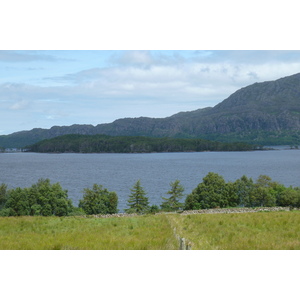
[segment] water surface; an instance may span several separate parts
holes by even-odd
[[[27,153],[0,153],[0,183],[6,183],[9,188],[22,187],[28,187],[37,182],[39,178],[49,178],[52,183],[59,182],[63,188],[68,190],[69,196],[76,206],[82,195],[83,188],[91,188],[94,183],[100,184],[109,190],[117,192],[119,199],[119,207],[121,211],[125,209],[130,189],[139,178],[152,204],[160,205],[162,201],[161,197],[166,195],[170,182],[179,179],[185,188],[185,194],[189,193],[201,182],[203,177],[209,172],[216,172],[223,176],[226,181],[234,181],[244,175],[255,179],[262,174],[269,175],[272,179],[289,186],[300,186],[300,150],[277,150],[275,151],[233,152],[162,153],[140,154],[49,154]]]

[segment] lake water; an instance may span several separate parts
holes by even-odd
[[[120,211],[127,207],[127,200],[133,185],[139,179],[149,198],[151,204],[161,205],[162,198],[169,189],[169,183],[178,179],[185,188],[185,194],[189,193],[201,182],[203,177],[209,172],[215,172],[223,176],[226,181],[234,181],[244,175],[251,177],[255,180],[262,174],[270,176],[274,180],[289,186],[300,186],[300,150],[277,150],[275,151],[235,152],[209,152],[187,153],[162,153],[140,154],[48,154],[26,153],[0,153],[0,183],[6,183],[9,188],[28,187],[37,182],[39,178],[49,178],[52,183],[59,182],[63,188],[68,190],[68,194],[76,206],[82,196],[83,188],[91,188],[94,183],[101,184],[110,191],[114,191],[118,194]]]

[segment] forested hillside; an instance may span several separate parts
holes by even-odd
[[[256,83],[240,89],[214,107],[201,109],[190,112],[182,112],[166,118],[148,118],[144,117],[119,119],[109,124],[100,124],[96,126],[89,125],[55,126],[48,130],[44,129],[34,129],[30,131],[17,132],[6,136],[0,136],[0,147],[22,147],[46,139],[68,134],[84,134],[89,135],[102,134],[114,136],[138,136],[161,137],[196,138],[230,142],[245,142],[264,145],[285,144],[300,144],[300,73],[269,82]]]
[[[164,138],[142,137],[135,137],[125,136],[115,137],[104,135],[94,135],[90,136],[86,135],[66,135],[50,139],[44,140],[27,147],[27,151],[38,152],[45,152],[49,153],[54,152],[64,153],[64,152],[87,153],[138,153],[161,152],[175,152],[198,151],[249,151],[257,149],[256,146],[243,143],[224,143],[199,139],[186,139]]]

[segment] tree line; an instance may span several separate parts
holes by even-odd
[[[184,194],[184,188],[178,179],[170,183],[169,189],[166,193],[166,197],[162,197],[162,202],[160,206],[154,205],[150,205],[146,192],[142,186],[139,179],[131,189],[128,197],[126,213],[155,213],[161,211],[169,212],[181,210],[191,210],[232,207],[257,207],[261,206],[265,207],[280,206],[300,207],[300,187],[287,187],[280,183],[273,181],[268,175],[260,175],[255,182],[250,178],[245,175],[233,182],[226,182],[222,176],[216,173],[209,172],[191,193],[186,196]],[[68,191],[63,189],[59,183],[51,184],[50,179],[40,179],[37,183],[28,188],[23,188],[7,189],[7,185],[4,184],[0,185],[0,216],[73,216],[80,215],[113,214],[118,213],[118,197],[116,193],[108,190],[101,185],[94,184],[92,188],[87,188],[83,190],[83,197],[76,208],[68,197]],[[184,203],[180,201],[185,197]]]
[[[138,136],[120,136],[94,135],[88,135],[70,134],[41,141],[33,145],[25,147],[27,151],[47,153],[55,152],[62,153],[68,152],[81,153],[138,153],[163,152],[212,151],[247,151],[256,150],[258,146],[246,144],[247,143],[227,143],[197,139],[171,138],[161,138]]]

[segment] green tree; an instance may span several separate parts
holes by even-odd
[[[161,209],[165,211],[175,211],[183,207],[183,203],[178,202],[183,198],[184,187],[181,185],[179,180],[175,180],[175,181],[170,183],[170,187],[171,189],[166,193],[171,196],[168,198],[162,197],[163,200],[165,200],[161,205]]]
[[[42,209],[41,205],[37,204],[35,204],[31,206],[31,214],[35,216],[40,216],[41,214]]]
[[[7,185],[3,184],[2,184],[0,186],[0,211],[3,208],[6,202],[7,198]]]
[[[146,193],[141,185],[140,180],[138,180],[134,185],[132,189],[131,188],[131,193],[128,200],[128,204],[126,204],[130,207],[129,209],[125,209],[125,212],[130,213],[144,213],[148,211],[149,209],[149,204],[148,197],[146,197]]]
[[[68,194],[67,190],[63,190],[59,183],[51,184],[49,179],[39,179],[37,183],[32,185],[29,191],[29,195],[28,199],[30,207],[30,215],[38,215],[49,216],[53,215],[58,216],[66,216],[73,210],[73,206],[72,201],[68,198]]]
[[[158,213],[160,210],[158,206],[157,205],[153,205],[149,208],[149,212],[153,214]]]
[[[111,192],[106,189],[101,185],[94,184],[92,189],[87,189],[89,188],[84,189],[84,193],[83,198],[79,203],[79,208],[82,208],[86,214],[90,215],[95,214],[113,214],[118,212],[117,206],[118,204],[118,198],[116,192]]]
[[[59,183],[51,184],[49,179],[41,179],[35,184],[34,184],[29,188],[18,188],[11,190],[7,191],[7,199],[5,204],[6,214],[19,216],[24,215],[36,215],[49,216],[53,215],[60,216],[66,216],[72,211],[73,207],[72,203],[70,199],[68,199],[67,191],[62,189]]]
[[[243,207],[248,207],[252,206],[251,199],[252,199],[251,196],[253,192],[255,187],[252,178],[249,178],[245,175],[242,176],[242,177],[234,182],[236,188],[237,200],[237,204]]]
[[[233,182],[228,182],[227,184],[226,182],[226,186],[228,201],[228,206],[231,207],[237,207],[239,204],[239,200],[237,192],[237,187],[235,183]]]
[[[228,192],[224,178],[220,175],[216,173],[210,172],[203,178],[203,182],[198,185],[192,192],[191,194],[187,196],[185,203],[185,209],[206,209],[211,208],[224,207],[228,206]]]
[[[298,207],[300,203],[300,190],[295,189],[291,188],[287,188],[280,193],[278,197],[278,205],[283,206],[285,206]]]
[[[280,185],[276,182],[272,181],[272,180],[269,176],[265,175],[260,175],[257,180],[255,186],[255,188],[251,196],[252,198],[251,203],[252,201],[252,206],[263,206],[268,207],[277,205],[276,204],[276,196],[277,196]]]
[[[17,216],[30,215],[29,194],[29,190],[26,188],[23,189],[19,187],[18,188],[10,190],[9,189],[8,196],[8,200],[6,201],[5,208],[9,208],[9,215],[12,216]]]
[[[260,206],[265,207],[270,207],[275,206],[276,202],[276,199],[273,193],[271,193],[270,189],[266,187],[260,186],[256,186],[252,194],[251,193],[251,198],[250,202],[252,207],[256,207]]]
[[[275,182],[272,181],[271,177],[270,177],[266,175],[260,175],[257,180],[256,183],[258,186],[263,187],[270,188],[274,186]]]

